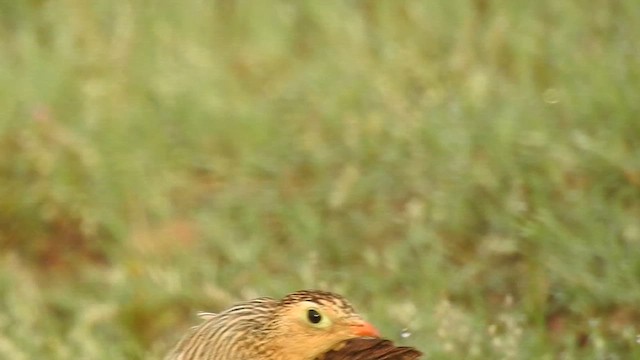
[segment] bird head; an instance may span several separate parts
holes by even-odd
[[[361,317],[345,299],[339,295],[326,291],[307,291],[294,292],[281,300],[274,320],[269,326],[273,334],[272,345],[278,348],[281,354],[288,354],[285,359],[312,359],[329,350],[336,345],[346,340],[359,337],[379,337],[378,331]]]

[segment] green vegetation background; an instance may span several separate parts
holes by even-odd
[[[388,338],[420,347],[432,359],[640,359],[640,11],[636,1],[489,1],[227,1],[1,0],[0,5],[0,359],[159,359],[183,331],[195,323],[197,310],[217,311],[237,300],[266,295],[279,296],[300,288],[328,288],[346,294]],[[408,328],[413,336],[401,338],[402,328]]]

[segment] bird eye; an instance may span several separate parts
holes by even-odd
[[[310,323],[311,322],[313,324],[317,324],[321,322],[322,320],[322,316],[317,310],[313,309],[309,309],[307,312],[307,317]]]

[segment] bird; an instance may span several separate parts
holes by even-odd
[[[366,348],[373,352],[401,353],[405,350],[399,350],[387,342],[347,342],[351,339],[379,338],[380,334],[374,326],[364,320],[344,297],[335,293],[319,290],[300,290],[287,295],[279,300],[268,297],[263,297],[237,304],[219,313],[200,313],[203,322],[189,331],[164,360],[301,360],[378,359],[374,357],[362,357],[362,352],[366,353]],[[381,360],[400,360],[406,358],[398,357],[380,357]],[[339,357],[349,353],[353,354],[353,358]]]
[[[361,337],[348,340],[339,344],[331,350],[319,356],[316,360],[417,360],[422,356],[422,352],[412,347],[404,346],[396,346],[389,340],[378,338],[369,338]]]

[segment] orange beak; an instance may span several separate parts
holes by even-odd
[[[355,335],[363,337],[372,337],[379,338],[380,334],[376,328],[372,325],[366,322],[362,322],[362,323],[352,326]]]

